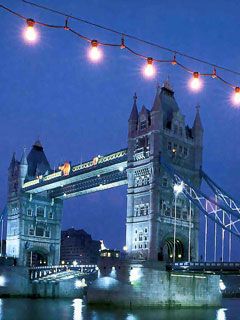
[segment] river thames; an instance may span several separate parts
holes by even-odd
[[[7,298],[5,299],[0,299],[0,320],[82,320],[117,320],[121,319],[128,320],[179,320],[185,320],[189,319],[198,320],[235,320],[240,319],[240,299],[223,299],[221,308],[184,309],[156,309],[148,310],[150,309],[133,310],[133,311],[121,309],[100,309],[87,307],[82,299],[67,300],[61,299],[57,300],[45,299],[19,299]]]

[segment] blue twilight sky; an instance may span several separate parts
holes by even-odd
[[[169,76],[175,91],[175,96],[188,123],[192,126],[196,104],[201,104],[201,116],[205,130],[204,139],[204,168],[216,181],[237,198],[240,194],[240,150],[239,146],[240,126],[240,111],[231,107],[230,98],[231,90],[215,80],[206,79],[203,91],[198,94],[191,93],[187,87],[188,75],[176,67],[160,65],[157,78],[151,81],[143,79],[140,73],[141,61],[121,50],[113,48],[105,48],[103,62],[97,65],[90,64],[86,58],[87,44],[65,31],[40,28],[40,41],[34,46],[26,45],[22,39],[23,21],[7,13],[0,10],[0,106],[1,110],[0,125],[0,208],[6,204],[7,176],[7,169],[14,150],[19,158],[24,146],[29,149],[39,136],[52,167],[66,160],[76,163],[90,159],[95,155],[108,153],[127,146],[127,122],[132,105],[132,96],[136,90],[138,97],[138,106],[145,104],[149,109],[152,105],[157,80],[161,83]],[[42,0],[41,3],[69,13],[149,40],[240,71],[240,46],[238,32],[240,25],[239,15],[240,9],[240,2],[223,0],[182,1],[176,0],[167,1],[151,0],[114,1],[106,0],[75,1],[71,0]],[[85,228],[95,239],[104,239],[108,247],[121,248],[125,243],[126,187],[121,188],[72,199],[66,201],[64,206],[63,227]],[[24,4],[19,0],[1,0],[0,2],[25,15],[45,22],[63,24],[63,17],[53,15]],[[119,42],[119,38],[112,34],[70,20],[71,26],[84,35],[104,41]],[[147,55],[162,58],[173,58],[162,51],[129,40],[129,45]],[[185,59],[180,60],[194,69],[204,72],[211,72],[210,68]],[[228,80],[239,85],[240,78],[228,73],[220,73]],[[239,241],[235,243],[235,252],[238,251]]]

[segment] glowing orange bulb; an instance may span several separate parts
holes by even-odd
[[[240,87],[235,87],[234,93],[232,99],[233,104],[236,106],[240,106]]]
[[[91,47],[89,51],[89,54],[88,55],[90,60],[95,63],[99,61],[99,59],[100,61],[103,55],[102,52],[99,47],[99,44],[97,40],[92,40],[91,43]]]
[[[199,78],[199,76],[200,76],[198,72],[193,72],[193,78],[191,79],[189,84],[191,89],[196,92],[200,90],[202,87],[202,82]]]
[[[38,37],[38,31],[37,33],[35,26],[34,28],[35,24],[35,21],[32,19],[28,19],[26,20],[27,26],[24,31],[24,36],[25,40],[29,43],[33,43],[37,41]]]
[[[154,77],[156,73],[156,70],[154,66],[153,65],[153,58],[149,58],[151,57],[147,58],[147,64],[144,66],[143,73],[146,77],[151,78],[149,77]]]

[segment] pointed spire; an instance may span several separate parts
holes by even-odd
[[[43,148],[41,143],[39,139],[37,139],[33,146],[40,147],[38,148]]]
[[[28,165],[26,153],[26,147],[25,149],[24,147],[23,152],[20,163],[22,165]]]
[[[130,120],[133,121],[137,121],[138,119],[138,112],[137,105],[136,100],[137,102],[137,97],[136,92],[133,97],[134,100],[132,110],[129,118],[129,122]]]
[[[144,104],[143,106],[142,104],[142,108],[140,114],[148,114],[148,112]]]
[[[16,161],[15,152],[13,152],[13,155],[10,163],[9,168],[13,168],[15,165]]]
[[[169,75],[168,75],[166,80],[164,81],[163,86],[164,88],[168,89],[168,90],[173,92],[173,89],[170,82],[170,78]]]
[[[200,106],[199,103],[196,107],[196,115],[195,117],[193,126],[194,130],[198,129],[203,130],[203,128],[200,116]]]
[[[157,83],[157,87],[155,88],[157,88],[155,97],[152,109],[152,111],[159,111],[160,109],[161,103],[160,96],[161,88],[159,84],[160,83]]]
[[[14,151],[13,154],[11,161],[11,164],[14,164],[16,161],[16,156],[15,158],[16,154]]]

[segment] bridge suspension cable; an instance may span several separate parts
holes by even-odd
[[[209,221],[213,221],[214,233],[214,251],[213,256],[215,263],[217,259],[218,228],[221,228],[221,247],[220,252],[221,256],[219,260],[224,261],[225,257],[226,239],[225,233],[228,232],[228,256],[227,258],[229,262],[231,261],[232,247],[232,234],[239,238],[240,238],[240,210],[235,200],[224,192],[220,187],[218,187],[205,173],[204,176],[214,194],[211,197],[206,195],[203,191],[193,185],[188,179],[183,177],[176,171],[174,167],[166,163],[163,158],[159,161],[166,172],[171,178],[175,184],[183,186],[182,193],[189,201],[189,203],[199,209],[205,215],[204,222],[204,261],[206,262],[208,258],[208,238],[210,229],[209,228]],[[191,261],[190,254],[191,233],[189,225],[188,254],[188,260]]]

